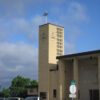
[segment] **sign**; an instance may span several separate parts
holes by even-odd
[[[75,94],[76,92],[76,86],[75,85],[71,85],[69,89],[69,90],[71,94]]]
[[[76,84],[75,80],[72,80],[71,83],[69,90],[70,92],[69,97],[73,99],[74,98],[76,98],[76,93],[75,95],[76,91]]]
[[[76,84],[75,80],[72,80],[71,83],[71,85],[76,85]]]
[[[76,94],[69,94],[69,97],[72,98],[76,98]]]

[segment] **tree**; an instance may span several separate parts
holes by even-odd
[[[11,97],[9,96],[14,97],[26,97],[27,95],[27,87],[32,86],[30,87],[38,86],[38,82],[35,80],[30,80],[29,78],[25,78],[21,76],[18,76],[16,77],[12,80],[11,85],[8,89],[4,88],[2,90],[0,93],[0,97]]]
[[[5,89],[7,88],[3,88],[2,92],[0,92],[0,97],[10,97],[10,89],[9,88]]]
[[[27,88],[26,87],[31,84],[29,83],[31,82],[29,78],[25,78],[21,76],[19,76],[15,77],[12,81],[12,83],[10,89],[10,94],[13,96],[26,97],[27,95]]]
[[[36,80],[32,80],[34,81],[31,81],[30,86],[38,86],[38,82]]]

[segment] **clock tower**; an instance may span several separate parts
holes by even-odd
[[[57,61],[56,57],[59,56],[64,55],[64,28],[61,26],[56,25],[48,23],[40,26],[39,27],[39,96],[44,100],[53,100],[53,99],[57,100],[56,96],[57,94],[57,83],[58,83],[56,79],[57,79],[58,75],[57,74],[58,67],[57,66]]]

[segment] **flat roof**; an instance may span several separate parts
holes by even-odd
[[[41,25],[38,27],[50,24],[56,26],[64,28],[63,26],[57,25],[55,24],[48,23]]]
[[[65,55],[61,56],[57,56],[56,59],[61,59],[68,58],[72,57],[81,56],[87,55],[96,54],[100,53],[100,50],[93,50],[95,51],[90,51],[78,53]]]

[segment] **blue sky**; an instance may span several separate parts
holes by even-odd
[[[100,0],[48,0],[0,0],[0,84],[3,86],[9,86],[12,79],[13,78],[18,75],[21,75],[25,77],[29,77],[29,78],[38,80],[38,31],[39,25],[44,24],[44,19],[43,14],[46,10],[48,13],[48,22],[51,23],[59,25],[64,26],[65,32],[65,54],[80,52],[95,50],[100,49],[100,44],[99,46],[100,40],[100,5]]]

